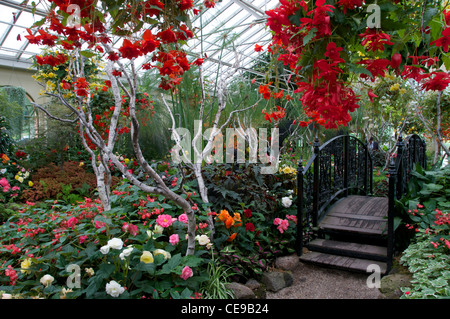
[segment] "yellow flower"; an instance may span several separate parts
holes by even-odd
[[[153,263],[154,261],[154,259],[152,253],[148,251],[143,251],[143,253],[140,258],[140,262],[141,260],[142,262],[147,264],[148,263]]]
[[[395,84],[390,87],[390,91],[395,91],[399,90],[400,86],[400,85],[401,84],[397,83]]]
[[[80,167],[84,166],[84,162],[80,162],[79,165]]]
[[[29,273],[30,271],[28,270],[30,267],[32,263],[32,260],[30,258],[26,258],[25,260],[21,262],[21,273]]]
[[[33,185],[34,185],[32,181],[29,181],[28,183],[29,187],[33,187]]]
[[[156,256],[160,254],[163,255],[164,259],[166,260],[171,258],[171,254],[168,252],[162,249],[158,249],[154,250],[154,256]]]
[[[15,175],[15,179],[18,180],[19,180],[20,176],[19,178],[19,175]]]
[[[406,93],[406,89],[402,88],[402,90],[401,88],[399,92],[401,93],[399,94],[405,94]]]
[[[124,161],[126,165],[127,164],[129,163],[129,159],[127,158],[126,157]]]

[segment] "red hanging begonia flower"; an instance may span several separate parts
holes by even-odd
[[[141,51],[144,55],[152,52],[158,47],[160,43],[155,37],[149,29],[147,29],[143,34],[143,39],[141,42]]]
[[[253,49],[257,52],[259,52],[263,51],[263,46],[256,44],[255,43],[255,48]]]
[[[122,45],[119,49],[120,53],[121,53],[123,58],[130,59],[136,58],[143,54],[142,53],[139,48],[139,41],[137,41],[133,44],[132,42],[125,38]]]
[[[382,32],[377,29],[375,29],[367,28],[365,32],[363,34],[359,34],[359,37],[363,39],[361,43],[364,47],[365,46],[367,45],[368,49],[374,52],[384,51],[385,49],[384,45],[393,45],[394,43],[390,41],[390,35],[387,34]]]
[[[442,31],[442,35],[444,36],[434,41],[430,42],[430,45],[435,45],[438,47],[442,47],[442,48],[446,54],[449,50],[450,42],[450,27],[448,27]]]
[[[175,32],[172,29],[172,25],[170,28],[159,32],[157,35],[163,43],[173,43],[177,41],[177,37]]]
[[[428,91],[432,90],[435,91],[442,91],[446,89],[450,83],[450,75],[446,72],[432,72],[432,73],[428,75],[428,80],[423,83],[422,85],[422,89],[424,89]]]
[[[352,10],[358,7],[361,7],[362,5],[362,0],[340,0],[335,3],[339,6],[344,8],[343,9],[344,14],[346,14],[347,10]]]

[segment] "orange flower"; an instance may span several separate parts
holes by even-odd
[[[224,222],[225,222],[225,225],[227,229],[231,227],[231,226],[235,224],[235,220],[232,217],[228,217]]]
[[[229,218],[230,218],[229,212],[226,210],[221,210],[219,216],[218,215],[219,220],[221,220],[223,222]]]
[[[241,217],[239,213],[235,213],[233,218],[235,225],[233,226],[237,227],[242,226],[242,222]]]
[[[233,241],[236,237],[237,235],[237,233],[233,233],[227,240],[229,242]]]

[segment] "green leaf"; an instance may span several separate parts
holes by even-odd
[[[316,35],[317,30],[316,28],[312,28],[308,33],[303,39],[303,44],[304,46],[308,44]]]

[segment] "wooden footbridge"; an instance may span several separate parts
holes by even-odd
[[[397,150],[390,163],[389,170],[389,195],[385,197],[372,197],[373,171],[372,157],[367,144],[352,136],[342,135],[332,139],[321,146],[316,138],[314,145],[314,154],[305,167],[299,162],[297,174],[297,220],[297,253],[302,261],[352,271],[367,272],[370,265],[377,265],[382,274],[386,274],[391,270],[395,247],[395,231],[394,227],[395,207],[395,199],[401,198],[405,193],[410,174],[417,163],[426,168],[426,144],[418,135],[408,136],[404,141],[401,136],[397,143]]]

